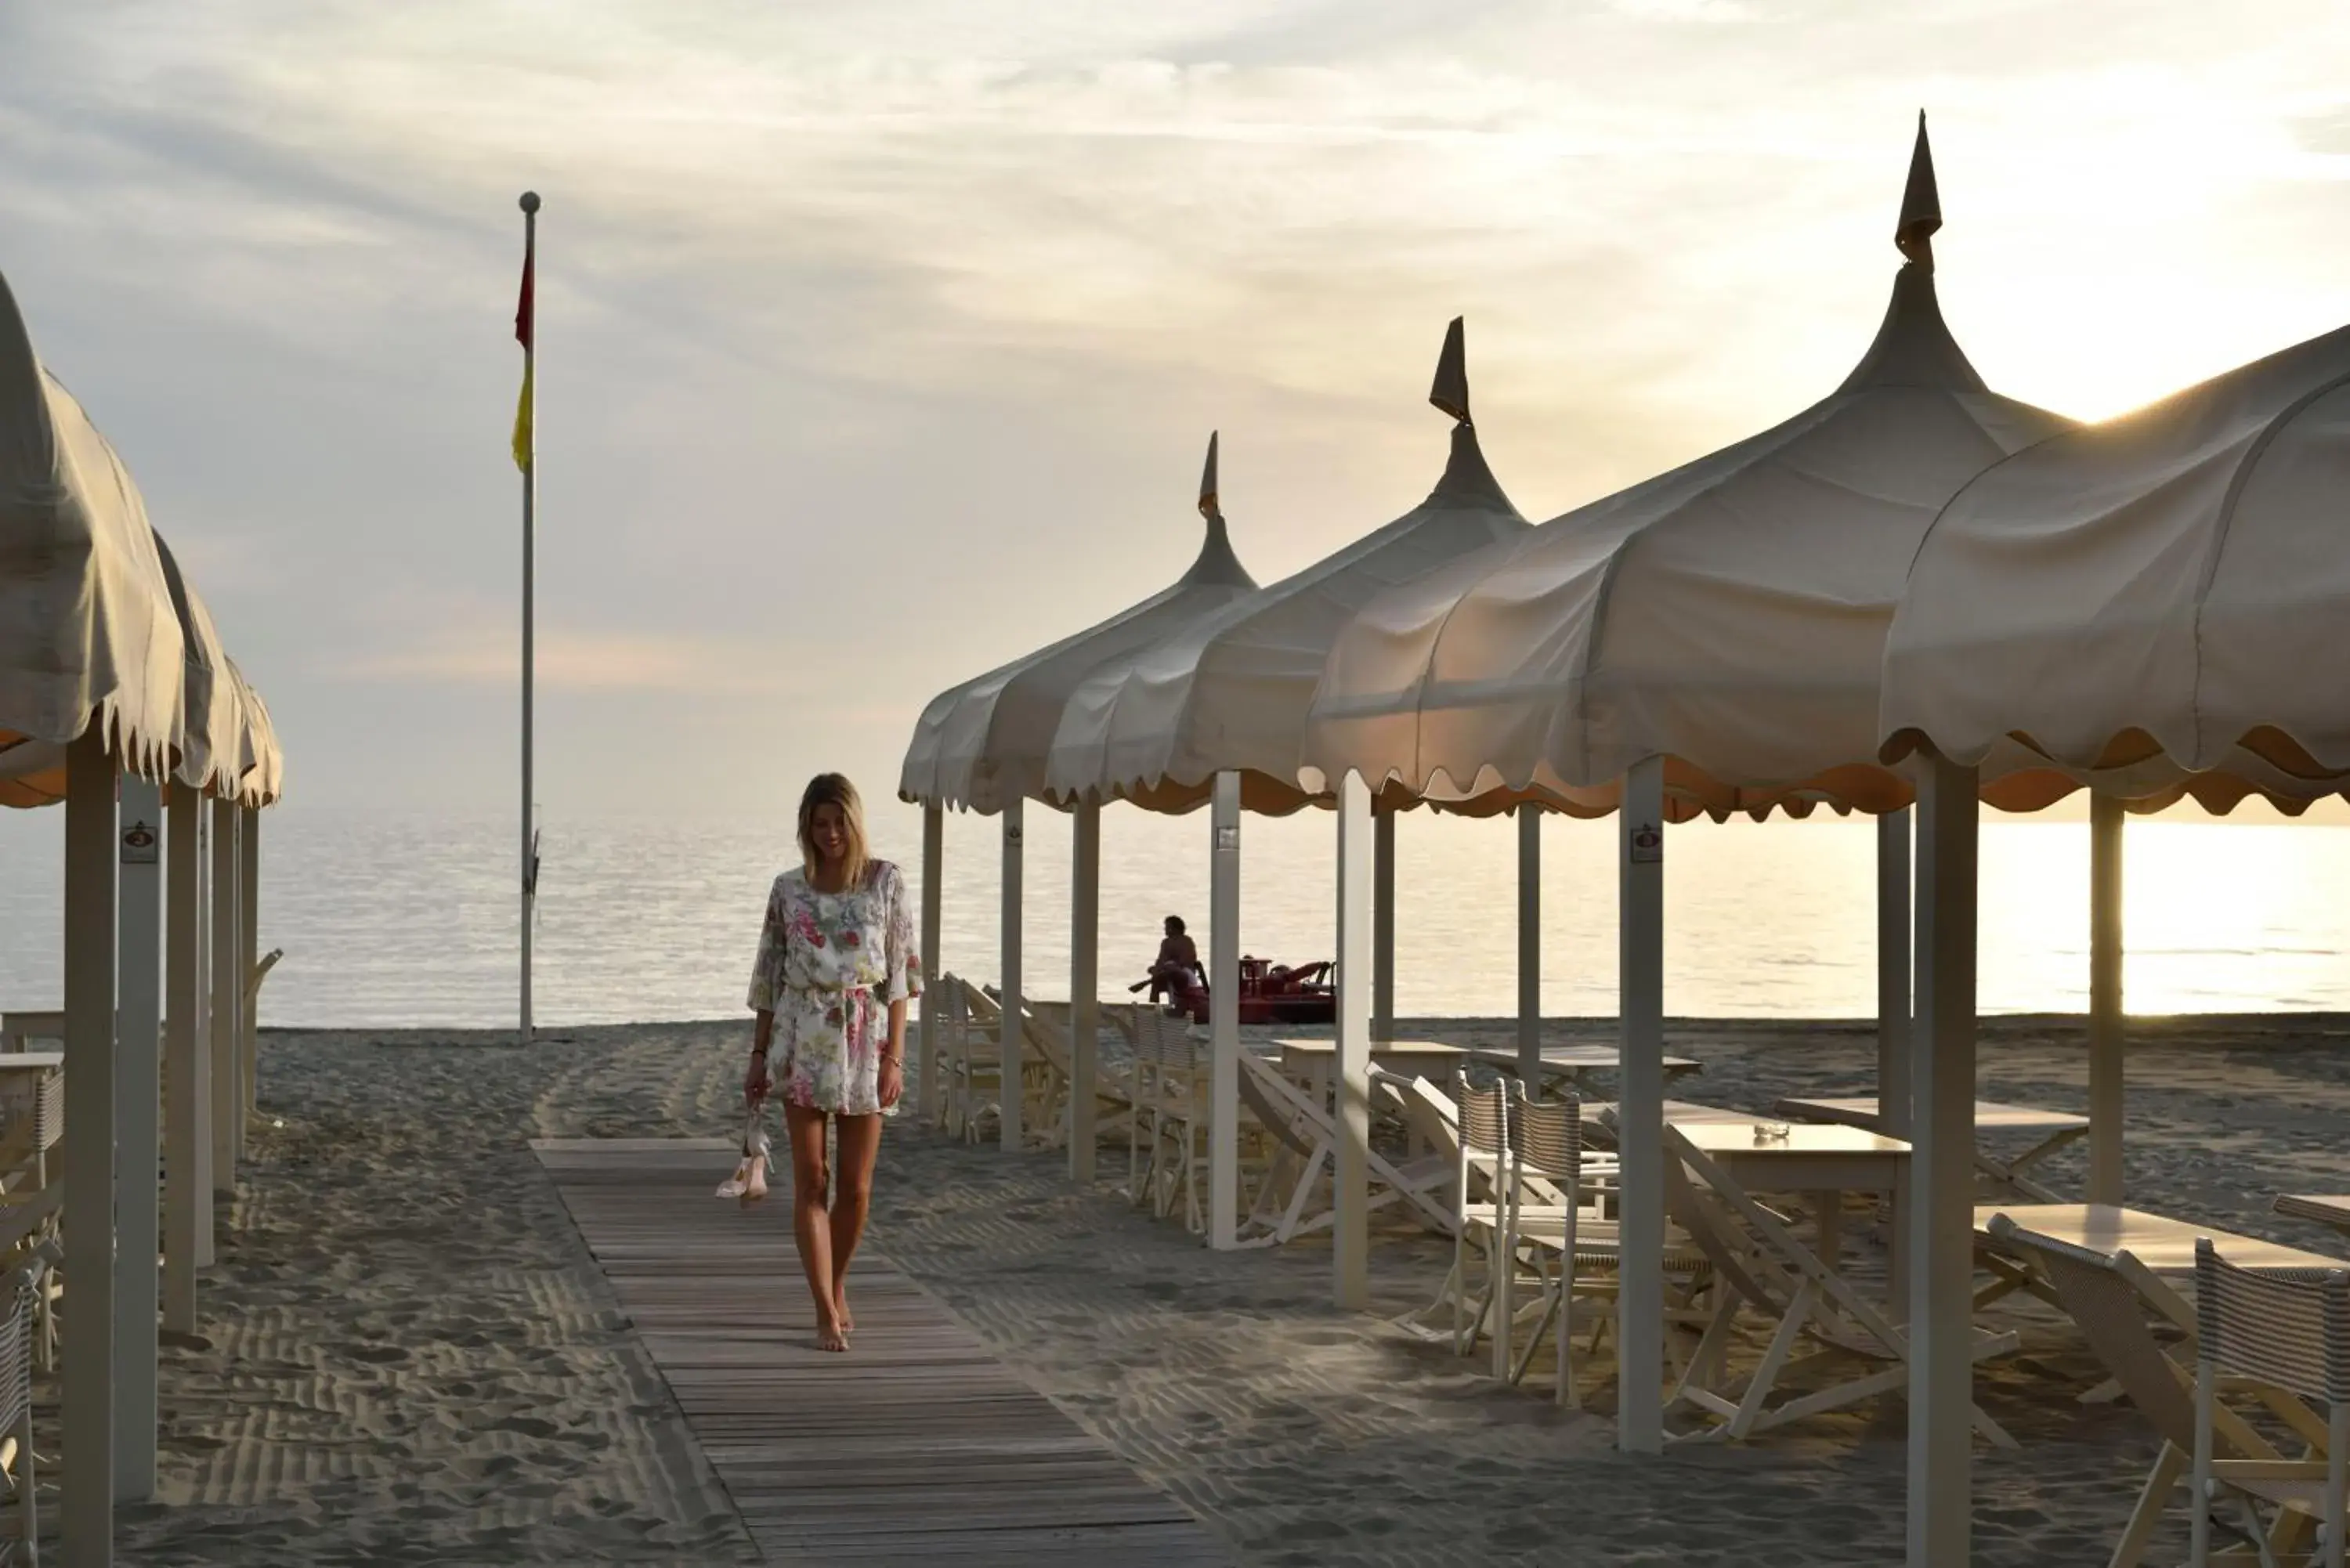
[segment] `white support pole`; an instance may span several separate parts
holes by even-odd
[[[1096,1177],[1097,1023],[1098,980],[1098,909],[1100,858],[1100,805],[1089,800],[1078,805],[1073,815],[1070,1067],[1068,1128],[1069,1175],[1077,1185],[1090,1184]]]
[[[1386,1043],[1395,1038],[1396,813],[1375,810],[1372,819],[1371,1008],[1368,1026],[1371,1039]]]
[[[1618,1448],[1627,1453],[1658,1453],[1662,1446],[1663,1071],[1662,975],[1664,821],[1661,758],[1650,758],[1634,765],[1625,775],[1619,815],[1619,1139],[1621,1158]]]
[[[1517,1043],[1521,1078],[1531,1094],[1537,1092],[1543,1081],[1541,1067],[1542,1025],[1541,990],[1541,859],[1543,811],[1530,803],[1516,806],[1518,842],[1518,1002]]]
[[[1004,1153],[1016,1153],[1023,1147],[1024,1096],[1022,965],[1024,801],[1014,798],[1002,813],[1001,929],[1000,934],[1002,1016],[1000,1025],[1000,1147]]]
[[[192,1261],[198,1271],[213,1267],[216,1262],[214,1122],[216,1118],[213,1042],[214,950],[214,885],[216,822],[212,801],[197,794],[190,806],[197,859],[193,1028],[192,1048],[200,1065],[191,1078],[201,1099],[192,1125],[199,1151],[190,1168],[195,1194],[196,1248]]]
[[[160,1058],[163,815],[161,792],[152,781],[126,776],[121,783],[120,827],[118,1061],[115,1083],[117,1141],[117,1201],[114,1485],[120,1501],[146,1501],[153,1494],[156,1467],[159,1275]]]
[[[2089,1202],[2119,1205],[2124,1201],[2123,1140],[2125,1105],[2123,958],[2124,954],[2124,810],[2122,801],[2097,795],[2092,799],[2090,1037],[2089,1044],[2089,1161],[2085,1197]]]
[[[166,1181],[164,1325],[177,1334],[193,1334],[197,1319],[197,1270],[207,1257],[210,1207],[209,1058],[202,1048],[202,823],[206,805],[193,788],[175,783],[170,788],[166,844],[167,866],[166,972],[163,1011],[168,1021],[165,1160]]]
[[[1921,959],[1911,1125],[1908,1568],[1964,1568],[1969,1560],[1970,1524],[1972,1293],[1978,804],[1976,771],[1934,757],[1920,771],[1917,915]]]
[[[68,1088],[63,1156],[65,1275],[72,1293],[63,1345],[62,1391],[63,1449],[62,1553],[67,1568],[104,1568],[111,1563],[115,1301],[117,908],[116,765],[108,753],[102,726],[94,722],[68,747],[66,815],[65,950],[65,1057]]]
[[[1337,1137],[1333,1179],[1334,1224],[1333,1235],[1334,1301],[1341,1310],[1367,1310],[1368,1209],[1367,1180],[1370,1049],[1375,1025],[1370,997],[1376,988],[1373,933],[1378,921],[1374,890],[1378,877],[1374,846],[1382,840],[1378,825],[1393,818],[1372,815],[1368,787],[1360,775],[1350,771],[1340,780],[1337,803],[1336,1013]]]
[[[942,902],[943,841],[943,807],[933,802],[923,808],[923,827],[920,956],[923,992],[918,1023],[918,1047],[920,1058],[914,1087],[915,1114],[926,1118],[934,1113],[943,1091],[937,1053],[939,1014],[945,1003],[937,994],[936,982],[940,973]]]
[[[1211,798],[1211,957],[1210,1246],[1222,1250],[1236,1245],[1238,1199],[1239,957],[1241,795],[1239,773],[1226,770],[1214,775]]]
[[[1890,1137],[1905,1137],[1909,1123],[1912,943],[1911,813],[1908,808],[1881,815],[1877,819],[1877,1078],[1879,1114]]]
[[[237,1176],[236,1129],[242,1119],[242,1094],[238,1085],[239,992],[235,969],[239,924],[237,909],[237,807],[231,801],[214,800],[212,811],[212,901],[210,924],[211,973],[210,1022],[212,1176],[215,1198],[233,1198]]]
[[[244,1114],[238,1120],[237,1151],[241,1163],[244,1157],[250,1116],[257,1112],[257,996],[252,986],[258,956],[257,913],[260,812],[248,807],[239,812],[239,936],[237,966],[239,991],[240,1076]]]

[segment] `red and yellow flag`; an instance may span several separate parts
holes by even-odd
[[[525,371],[512,439],[512,452],[516,466],[526,473],[532,469],[534,453],[533,434],[534,286],[535,234],[527,241],[515,322],[515,336],[525,351]]]

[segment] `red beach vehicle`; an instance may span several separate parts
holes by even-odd
[[[1239,962],[1239,1022],[1243,1025],[1308,1025],[1335,1023],[1336,998],[1329,978],[1335,967],[1328,960],[1293,968],[1254,957],[1243,957]],[[1203,980],[1192,975],[1171,1002],[1197,1025],[1210,1022],[1210,995]]]

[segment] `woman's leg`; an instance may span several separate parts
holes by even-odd
[[[849,1262],[861,1237],[869,1208],[872,1174],[876,1164],[883,1118],[879,1115],[843,1115],[837,1116],[837,1188],[830,1215],[829,1244],[836,1316],[845,1328],[852,1324],[847,1302],[846,1282]]]
[[[795,1235],[816,1312],[819,1348],[844,1351],[847,1346],[838,1322],[830,1216],[827,1213],[827,1180],[825,1142],[827,1116],[822,1110],[785,1102],[784,1111],[792,1147]]]

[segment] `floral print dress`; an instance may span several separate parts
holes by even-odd
[[[889,1004],[920,994],[920,967],[901,874],[894,863],[872,860],[859,886],[834,894],[815,889],[801,868],[787,869],[773,883],[748,996],[750,1008],[774,1012],[771,1080],[788,1104],[847,1115],[895,1114],[878,1103],[879,1055],[888,1042]]]

